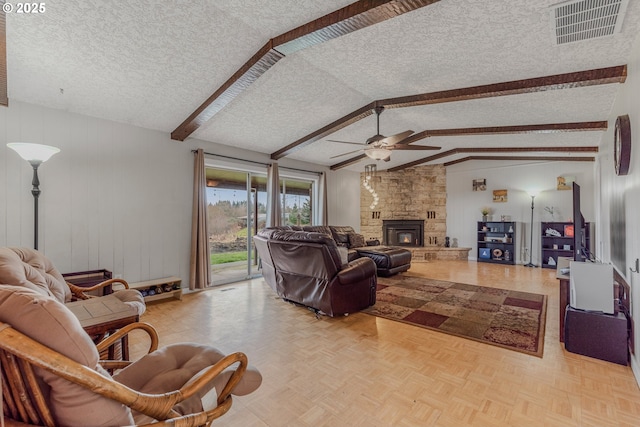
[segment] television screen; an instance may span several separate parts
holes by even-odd
[[[610,238],[611,260],[615,267],[623,274],[627,272],[626,257],[626,221],[624,195],[624,186],[619,185],[617,186],[613,185],[609,193],[610,201]]]
[[[573,235],[574,259],[576,261],[583,261],[585,260],[583,252],[585,248],[584,239],[584,223],[580,205],[580,186],[574,181],[572,185],[573,193],[573,209],[574,231]]]

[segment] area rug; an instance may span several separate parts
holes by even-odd
[[[397,275],[389,278],[378,278],[376,304],[362,312],[422,327],[541,357],[543,352],[547,299],[545,295],[415,277]]]

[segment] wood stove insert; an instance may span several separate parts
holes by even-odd
[[[383,244],[390,246],[399,246],[420,247],[424,246],[424,220],[383,220]]]

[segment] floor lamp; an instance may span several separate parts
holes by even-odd
[[[533,251],[533,239],[534,217],[534,200],[538,192],[536,191],[528,191],[528,193],[531,198],[531,212],[530,235],[530,258],[528,263],[523,266],[528,267],[538,267],[532,263]]]
[[[60,151],[58,148],[41,144],[23,143],[9,143],[7,146],[17,152],[22,158],[30,163],[33,169],[32,189],[31,192],[34,198],[34,249],[38,250],[38,199],[41,192],[39,188],[40,183],[37,174],[37,170],[41,163],[45,162],[52,156]]]

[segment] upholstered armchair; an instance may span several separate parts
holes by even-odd
[[[14,426],[34,425],[43,426],[118,426],[131,425],[176,426],[208,426],[214,420],[228,411],[232,403],[232,395],[246,395],[259,387],[262,377],[256,369],[247,366],[247,357],[242,353],[234,353],[226,356],[213,347],[191,343],[172,345],[156,350],[158,339],[154,329],[148,324],[131,324],[117,331],[96,347],[71,311],[56,299],[27,287],[0,285],[0,360],[3,425]],[[150,352],[137,361],[99,361],[99,351],[102,345],[106,347],[138,327],[148,332],[150,339]],[[117,371],[112,377],[105,368]]]
[[[138,290],[129,289],[127,281],[120,279],[111,279],[89,288],[82,288],[66,282],[51,260],[42,253],[33,249],[22,247],[1,247],[0,252],[0,284],[5,284],[24,287],[35,290],[45,295],[52,296],[60,302],[65,303],[79,299],[86,299],[92,297],[87,293],[118,282],[124,289],[115,291],[114,295],[126,304],[134,308],[139,316],[147,309],[143,297]]]

